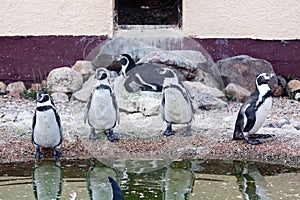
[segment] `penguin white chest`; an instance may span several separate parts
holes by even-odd
[[[272,105],[272,98],[270,97],[266,99],[265,100],[257,109],[256,112],[256,119],[255,123],[253,127],[249,132],[249,134],[253,134],[257,132],[260,127],[262,126],[265,121],[270,110]]]
[[[36,122],[33,132],[34,130],[34,142],[39,145],[47,148],[56,146],[59,144],[61,137],[60,133],[60,129],[56,120],[55,112],[51,109],[48,110],[44,111],[37,111],[36,116]]]
[[[109,91],[110,90],[96,90],[93,94],[93,95],[90,107],[88,114],[88,120],[90,125],[97,130],[107,130],[113,128],[116,123],[117,117],[117,111],[113,104],[113,100]]]
[[[184,97],[180,90],[179,90],[175,88],[167,88],[169,89],[165,89],[164,93],[165,97],[165,104],[163,110],[165,118],[166,121],[169,122],[181,124],[182,123],[189,123],[192,119],[192,111],[191,106],[187,100]]]

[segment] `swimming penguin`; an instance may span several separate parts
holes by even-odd
[[[268,84],[269,80],[275,75],[273,74],[261,73],[263,74],[258,75],[256,79],[256,89],[245,102],[240,109],[236,121],[235,128],[233,136],[233,140],[241,140],[245,139],[249,144],[257,145],[262,143],[262,142],[253,138],[267,138],[273,136],[269,134],[255,134],[263,124],[267,117],[268,113],[271,108],[272,104],[271,90]]]
[[[131,56],[127,54],[122,54],[118,59],[121,64],[122,67],[121,72],[122,75],[126,80],[124,84],[125,88],[128,92],[134,92],[140,89],[143,91],[150,91],[161,92],[162,90],[162,86],[164,78],[158,72],[158,71],[163,68],[160,66],[148,63],[144,63],[136,64]]]
[[[94,78],[98,80],[94,87],[86,105],[85,113],[84,118],[84,122],[88,121],[88,123],[91,127],[91,130],[89,138],[95,140],[96,136],[95,130],[104,130],[108,139],[112,142],[119,140],[119,138],[113,133],[113,129],[118,121],[119,124],[120,119],[119,110],[115,96],[112,88],[109,81],[109,72],[104,68],[100,68],[96,70]]]
[[[59,115],[53,102],[49,94],[45,91],[41,91],[37,93],[37,97],[36,100],[37,104],[34,113],[32,127],[32,141],[35,147],[35,159],[39,159],[43,157],[42,153],[40,151],[40,147],[48,148],[53,147],[55,148],[55,156],[58,160],[61,155],[60,150],[60,146],[63,138],[62,131],[61,121]]]
[[[187,124],[187,128],[183,135],[186,136],[191,136],[191,124],[193,119],[194,111],[190,94],[187,89],[183,86],[181,82],[173,70],[166,68],[164,68],[159,71],[164,76],[163,89],[163,96],[161,104],[161,111],[162,119],[167,122],[167,127],[164,133],[165,136],[169,136],[174,134],[172,130],[172,124]]]

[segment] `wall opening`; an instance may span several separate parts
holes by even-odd
[[[131,29],[137,26],[140,27],[153,27],[158,28],[169,27],[180,28],[182,24],[182,0],[168,0],[164,1],[158,0],[115,0],[115,15],[114,19],[115,29]]]

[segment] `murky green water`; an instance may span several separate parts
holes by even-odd
[[[65,161],[57,162],[44,160],[38,163],[31,162],[10,164],[2,164],[0,168],[0,199],[10,200],[13,199],[69,199],[69,193],[76,193],[77,199],[110,199],[112,194],[111,186],[108,180],[108,176],[113,177],[118,183],[125,199],[133,200],[138,199],[156,199],[173,200],[188,199],[192,200],[205,199],[293,199],[300,199],[300,169],[290,167],[282,165],[275,165],[263,163],[232,161],[204,160],[194,160],[190,161],[186,160],[175,161],[165,160],[110,160],[106,159],[100,160],[92,160]]]

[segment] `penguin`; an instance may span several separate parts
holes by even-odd
[[[255,134],[263,124],[267,117],[272,105],[271,89],[268,85],[269,80],[275,75],[273,74],[262,73],[257,76],[256,81],[256,89],[243,104],[240,109],[236,120],[234,132],[233,136],[233,140],[241,140],[245,139],[248,143],[254,145],[261,144],[261,141],[254,139],[257,138],[268,138],[273,136],[269,134]]]
[[[101,199],[110,200],[123,200],[123,195],[120,187],[116,180],[117,174],[117,172],[112,168],[108,167],[97,160],[96,159],[92,159],[91,161],[91,165],[86,175],[86,183],[89,196],[89,199],[98,200],[103,200]]]
[[[120,117],[119,110],[115,96],[109,80],[109,73],[107,69],[103,68],[100,68],[96,70],[94,78],[98,80],[97,81],[93,88],[90,96],[88,100],[86,105],[84,119],[84,123],[88,122],[91,128],[91,131],[89,137],[91,139],[96,139],[96,135],[95,130],[103,130],[105,133],[109,141],[114,142],[120,139],[114,134],[113,129],[116,125],[116,123],[120,123]]]
[[[167,127],[163,134],[166,136],[169,136],[174,134],[172,130],[172,124],[187,124],[186,130],[183,134],[183,136],[191,136],[191,125],[194,118],[194,114],[195,112],[192,104],[192,100],[189,92],[183,85],[173,70],[166,68],[160,70],[160,73],[164,76],[163,89],[162,91],[163,95],[161,105],[161,114],[163,121],[166,121]]]
[[[39,147],[50,148],[55,148],[55,153],[54,155],[57,160],[61,157],[60,146],[62,142],[63,136],[61,122],[60,117],[54,104],[50,96],[47,92],[42,90],[42,91],[38,92],[36,99],[37,104],[35,108],[34,113],[32,125],[32,142],[35,147],[35,159],[39,159],[43,157]]]
[[[59,160],[55,162],[50,161],[36,162],[34,166],[32,177],[32,186],[34,195],[36,200],[43,199],[59,199],[62,197],[63,179],[63,170],[62,170],[60,161]]]
[[[158,72],[158,71],[163,68],[160,66],[148,63],[142,63],[136,64],[131,56],[127,54],[122,54],[118,59],[122,67],[121,72],[121,74],[126,80],[124,84],[125,88],[128,92],[134,92],[140,89],[143,91],[148,91],[161,92],[162,88],[163,78]]]

